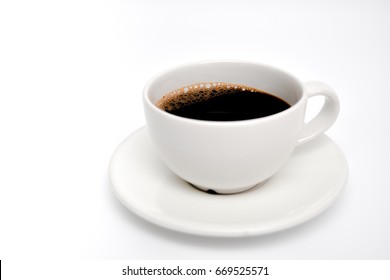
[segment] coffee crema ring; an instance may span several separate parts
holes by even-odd
[[[195,103],[205,101],[212,98],[226,94],[235,93],[239,90],[243,92],[263,92],[259,90],[251,87],[238,84],[229,83],[221,82],[208,82],[204,83],[199,83],[186,86],[170,92],[165,95],[159,100],[157,101],[156,106],[161,109],[165,111],[170,111],[177,110],[185,106]]]

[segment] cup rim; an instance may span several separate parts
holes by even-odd
[[[250,125],[255,123],[266,122],[279,118],[291,113],[299,108],[306,98],[307,96],[305,89],[303,86],[302,82],[293,75],[284,70],[268,64],[242,60],[206,60],[204,61],[198,61],[180,64],[166,69],[154,75],[145,85],[143,91],[143,100],[145,105],[161,116],[172,120],[194,125],[223,126],[237,126]],[[300,86],[302,93],[298,101],[296,102],[288,108],[280,112],[268,116],[257,118],[243,120],[225,121],[202,120],[183,117],[171,114],[157,107],[149,98],[149,89],[158,78],[167,73],[182,68],[203,64],[210,64],[213,63],[230,63],[245,64],[268,68],[279,72],[291,78]]]

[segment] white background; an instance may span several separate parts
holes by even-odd
[[[233,1],[117,0],[73,1],[2,1],[0,7],[0,259],[36,258],[107,259],[390,259],[390,147],[390,53],[390,2],[384,0],[272,1],[237,0]],[[187,62],[211,59],[240,59],[271,64],[291,72],[303,81],[320,80],[332,86],[340,96],[341,112],[336,124],[326,133],[342,148],[349,163],[349,179],[345,190],[333,206],[317,218],[295,228],[271,235],[238,239],[223,239],[192,236],[163,229],[139,218],[123,207],[111,192],[107,169],[112,152],[124,138],[144,124],[141,97],[143,86],[151,76],[168,67]]]

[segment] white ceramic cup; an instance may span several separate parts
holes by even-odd
[[[237,61],[207,61],[179,66],[161,73],[150,80],[144,88],[143,98],[145,115],[149,134],[164,162],[173,172],[186,181],[203,190],[212,190],[218,193],[235,193],[249,189],[268,179],[280,169],[288,160],[296,146],[309,141],[320,135],[332,125],[338,116],[339,108],[339,100],[333,90],[321,82],[309,82],[303,83],[293,76],[276,68],[256,63]],[[239,84],[255,88],[272,94],[286,101],[291,107],[278,113],[265,117],[239,121],[208,121],[185,118],[171,114],[160,109],[155,105],[158,100],[171,91],[193,84],[207,82],[222,82]],[[308,123],[304,122],[307,101],[311,96],[321,95],[325,97],[325,102],[320,112]]]

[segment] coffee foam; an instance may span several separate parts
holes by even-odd
[[[166,111],[170,111],[179,109],[187,105],[203,101],[226,94],[237,93],[237,91],[248,92],[263,92],[259,90],[251,87],[238,84],[219,82],[207,82],[205,83],[199,83],[186,86],[168,93],[161,98],[161,99],[157,101],[156,106],[161,109]]]

